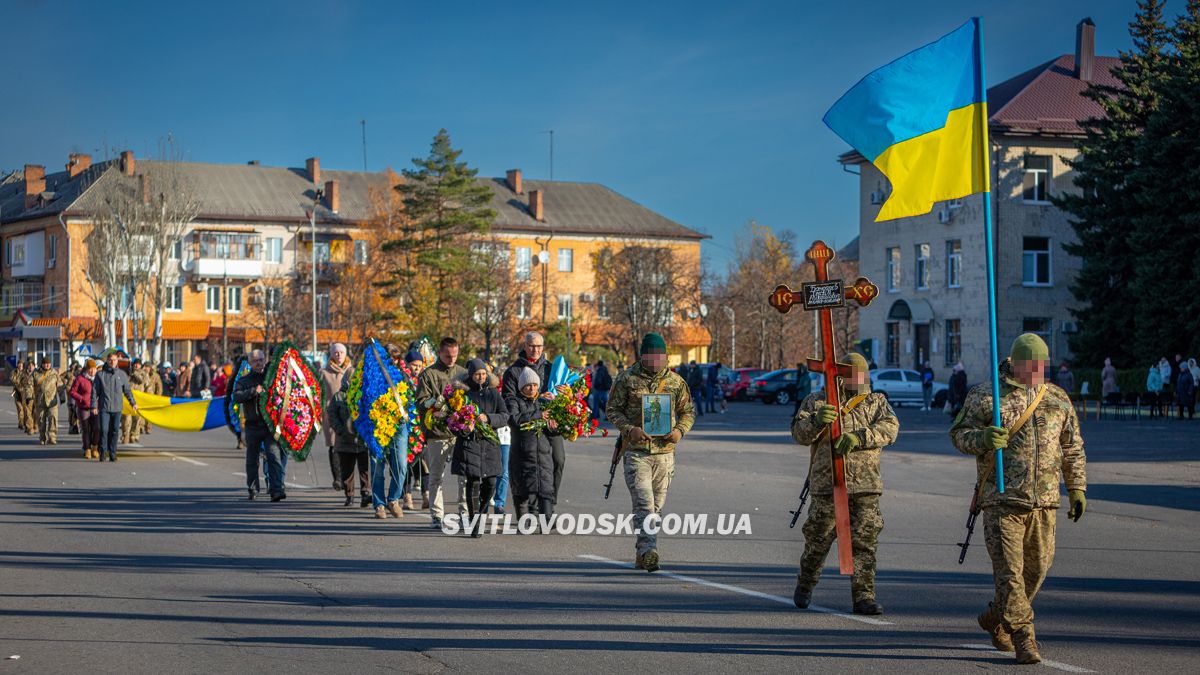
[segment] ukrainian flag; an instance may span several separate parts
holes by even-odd
[[[210,399],[193,399],[159,396],[136,390],[132,392],[139,409],[135,414],[127,400],[123,400],[123,414],[128,415],[138,415],[157,427],[178,432],[193,432],[207,430],[225,426],[226,420],[223,396]]]
[[[832,106],[823,118],[824,123],[881,171],[890,180],[893,190],[876,219],[880,221],[929,213],[935,202],[989,191],[987,108],[982,65],[982,37],[980,19],[976,17],[937,41],[920,48],[867,75]]]

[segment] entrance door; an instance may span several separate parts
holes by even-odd
[[[914,330],[914,366],[919,372],[926,361],[931,361],[930,354],[930,328],[929,324],[919,324],[913,326]]]

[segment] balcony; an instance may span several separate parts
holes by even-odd
[[[194,233],[192,254],[195,261],[192,271],[195,277],[203,279],[260,279],[263,275],[263,267],[260,235],[250,232],[198,231]]]
[[[347,264],[343,262],[323,261],[318,261],[315,266],[316,271],[316,281],[321,284],[336,284],[340,282]],[[312,272],[314,268],[312,262],[297,262],[296,267],[298,280],[303,285],[312,284]]]
[[[260,279],[263,275],[263,264],[261,260],[230,259],[212,258],[200,258],[195,261],[193,272],[196,278],[213,279]]]

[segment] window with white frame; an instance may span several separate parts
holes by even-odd
[[[607,299],[607,295],[600,295],[597,299],[597,314],[599,319],[608,319],[610,315]]]
[[[323,328],[331,328],[331,313],[330,296],[328,292],[324,292],[316,294],[317,304],[318,327]]]
[[[264,304],[264,308],[267,313],[276,313],[281,309],[282,303],[282,289],[268,286],[264,290],[263,298]]]
[[[1024,157],[1023,200],[1029,203],[1049,203],[1048,184],[1050,177],[1051,160],[1050,156],[1028,155]]]
[[[212,313],[221,311],[221,286],[209,286],[206,291],[206,312]]]
[[[49,234],[47,237],[46,268],[54,268],[56,265],[57,248],[58,238],[56,234]]]
[[[1051,267],[1051,258],[1050,239],[1046,237],[1023,237],[1023,272],[1022,283],[1026,286],[1052,286]]]
[[[165,307],[166,311],[178,312],[183,310],[183,287],[180,285],[166,287],[166,302]]]
[[[573,272],[573,249],[569,248],[560,248],[558,251],[558,272]]]
[[[25,244],[23,240],[14,244],[12,248],[11,265],[14,266],[19,266],[25,264]]]
[[[169,258],[171,260],[182,260],[183,240],[181,237],[173,243],[170,249]]]
[[[520,319],[526,319],[530,318],[531,312],[531,302],[532,300],[530,292],[523,292],[518,295],[517,317]]]
[[[283,242],[281,237],[267,237],[264,242],[264,251],[265,261],[269,263],[280,264],[283,260]]]
[[[558,319],[565,319],[572,316],[572,295],[568,294],[558,295]]]
[[[928,274],[929,270],[930,244],[917,244],[915,247],[915,281],[917,290],[928,290],[929,286]]]
[[[331,262],[331,246],[329,242],[316,242],[314,245],[314,255],[315,259],[318,264]]]
[[[231,313],[238,313],[242,311],[242,287],[238,286],[231,286],[226,288],[228,293],[227,302],[227,311]]]
[[[515,259],[515,276],[517,281],[527,281],[531,279],[532,259],[532,253],[530,247],[517,247]]]
[[[962,252],[961,240],[948,240],[946,243],[947,277],[947,288],[961,288],[961,274]]]
[[[945,319],[945,365],[952,366],[956,364],[961,358],[962,351],[961,344],[961,319]]]
[[[899,247],[891,247],[886,249],[887,265],[887,283],[889,292],[898,292],[901,284],[901,255]]]
[[[356,265],[364,266],[368,264],[369,255],[368,252],[368,242],[363,240],[356,240],[354,243],[354,260]]]

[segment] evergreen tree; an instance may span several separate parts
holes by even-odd
[[[409,324],[418,333],[432,334],[465,333],[477,299],[468,284],[461,283],[479,262],[469,244],[475,238],[488,232],[497,212],[489,207],[493,193],[487,186],[476,181],[477,170],[460,161],[461,150],[453,149],[448,132],[443,128],[434,136],[428,157],[412,159],[414,168],[403,171],[404,179],[396,188],[403,200],[404,218],[395,229],[397,236],[384,242],[381,248],[392,256],[392,282],[388,292],[402,295],[401,303],[414,320]]]
[[[1138,199],[1139,186],[1132,176],[1138,164],[1137,149],[1143,131],[1159,105],[1159,91],[1165,78],[1169,32],[1162,18],[1163,0],[1140,0],[1134,21],[1129,25],[1134,49],[1120,54],[1121,66],[1112,72],[1121,85],[1116,86],[1094,83],[1083,94],[1103,107],[1106,116],[1081,123],[1086,135],[1077,145],[1081,156],[1069,162],[1076,172],[1074,183],[1081,191],[1053,198],[1056,205],[1070,215],[1079,243],[1064,246],[1067,252],[1082,259],[1081,271],[1070,289],[1082,308],[1073,312],[1081,329],[1069,341],[1079,363],[1098,363],[1110,355],[1121,367],[1132,363],[1136,325],[1135,264],[1130,252],[1133,223],[1143,208]]]
[[[1200,164],[1196,163],[1200,144],[1200,0],[1189,0],[1170,33],[1173,48],[1167,60],[1165,79],[1161,83],[1157,109],[1147,123],[1136,152],[1137,166],[1131,179],[1136,186],[1138,214],[1133,220],[1129,242],[1134,264],[1135,324],[1134,345],[1141,364],[1165,354],[1172,359],[1175,353],[1194,355],[1200,346],[1200,204]]]

